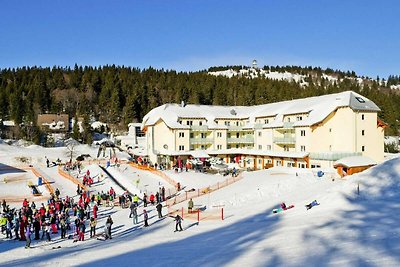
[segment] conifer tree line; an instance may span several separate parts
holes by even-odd
[[[400,113],[400,95],[394,90],[383,88],[375,80],[361,85],[354,80],[346,78],[339,82],[329,83],[323,79],[316,81],[310,78],[307,86],[302,86],[297,83],[289,81],[280,81],[263,78],[255,78],[235,77],[231,78],[209,75],[206,71],[192,72],[178,72],[171,70],[158,70],[153,68],[143,69],[121,66],[84,67],[75,65],[74,68],[54,67],[50,68],[34,67],[25,67],[14,69],[0,69],[0,120],[14,120],[17,124],[34,125],[38,114],[51,113],[67,113],[72,118],[83,117],[87,126],[91,117],[115,126],[126,127],[128,123],[136,121],[140,122],[145,114],[155,107],[167,103],[182,103],[213,105],[255,105],[333,93],[350,90],[361,94],[375,102],[382,110],[379,114],[380,118],[390,126],[386,130],[386,134],[390,135],[397,134],[399,125]],[[292,71],[301,72],[306,72],[308,68],[292,67]],[[398,79],[398,76],[391,76],[391,80]],[[270,69],[277,70],[277,66]]]

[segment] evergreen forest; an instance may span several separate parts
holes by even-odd
[[[350,90],[359,93],[375,102],[382,109],[378,116],[389,125],[386,130],[387,135],[397,134],[399,129],[400,109],[400,94],[396,91],[389,88],[389,84],[396,84],[399,80],[399,76],[390,76],[387,83],[383,85],[379,80],[366,79],[362,84],[358,83],[351,77],[356,77],[355,72],[344,72],[318,68],[290,66],[284,67],[270,67],[266,66],[262,69],[293,72],[309,75],[306,86],[292,81],[281,81],[264,78],[226,77],[209,75],[207,71],[187,72],[149,68],[145,69],[111,65],[96,67],[76,65],[72,68],[68,67],[24,67],[13,69],[0,69],[0,120],[13,120],[19,125],[30,125],[35,127],[37,115],[45,113],[67,113],[71,118],[84,117],[86,122],[92,117],[117,128],[124,129],[131,122],[140,122],[145,114],[155,107],[167,103],[182,103],[213,105],[255,105],[333,93]],[[341,78],[339,82],[332,83],[320,77],[322,73],[335,75]],[[226,69],[229,67],[212,67],[209,71]],[[238,69],[243,66],[229,66]]]

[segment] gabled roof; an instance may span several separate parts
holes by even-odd
[[[307,113],[308,117],[300,121],[296,121],[293,126],[310,126],[318,123],[325,119],[331,113],[341,107],[349,107],[357,111],[368,111],[375,112],[380,111],[379,107],[372,101],[352,91],[347,91],[339,93],[280,102],[254,106],[222,106],[190,105],[165,104],[154,109],[144,116],[142,127],[149,125],[153,125],[161,118],[170,128],[189,128],[188,126],[178,123],[179,119],[192,118],[205,118],[207,121],[207,125],[215,127],[215,120],[222,119],[236,119],[241,120],[248,119],[250,123],[254,123],[257,117],[275,116],[275,121],[271,123],[266,127],[282,127],[284,115],[303,114]]]

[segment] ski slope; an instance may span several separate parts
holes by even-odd
[[[153,206],[148,206],[150,228],[142,228],[143,215],[139,217],[140,225],[134,225],[128,217],[129,210],[116,207],[101,207],[99,211],[98,231],[103,231],[106,216],[113,215],[113,240],[102,241],[91,239],[75,243],[70,240],[61,240],[55,235],[51,243],[33,241],[31,250],[24,249],[25,242],[7,240],[0,233],[0,266],[7,266],[159,266],[400,266],[400,158],[394,158],[357,175],[350,176],[344,180],[325,177],[317,178],[308,170],[277,168],[260,171],[243,173],[243,179],[219,190],[195,199],[195,205],[206,206],[206,212],[219,211],[223,206],[226,220],[212,220],[200,221],[185,219],[183,223],[184,231],[174,233],[175,224],[171,217],[158,218]],[[41,159],[46,155],[62,155],[63,148],[49,150],[42,148],[29,149],[0,144],[0,163],[16,165],[15,157],[22,155],[29,156],[56,180],[60,179],[52,169],[45,168]],[[124,179],[134,186],[137,175],[141,176],[139,190],[156,191],[161,184],[168,186],[160,178],[149,175],[130,166],[126,167],[110,169],[116,179]],[[197,176],[195,172],[174,177],[184,183],[193,176],[193,186],[207,186],[221,177],[213,176]],[[295,208],[276,214],[270,212],[283,201],[288,205],[293,204]],[[66,192],[73,192],[76,188],[74,184],[63,180],[57,184]],[[112,185],[105,177],[97,189],[105,190]],[[315,199],[321,204],[308,210],[303,206]],[[95,165],[86,166],[94,174],[100,168]],[[180,203],[173,208],[187,207],[187,203]],[[53,245],[61,245],[60,249],[52,250]],[[142,205],[138,210],[140,215],[143,210]],[[90,148],[81,148],[86,153]]]

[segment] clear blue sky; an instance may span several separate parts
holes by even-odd
[[[360,75],[386,77],[390,74],[400,74],[400,1],[344,0],[263,0],[225,0],[158,0],[129,1],[109,0],[23,1],[3,0],[0,6],[0,68],[24,66],[59,66],[116,64],[144,68],[150,66],[158,68],[182,70],[197,70],[220,65],[250,65],[252,59],[257,59],[260,65],[308,65],[355,71]]]

